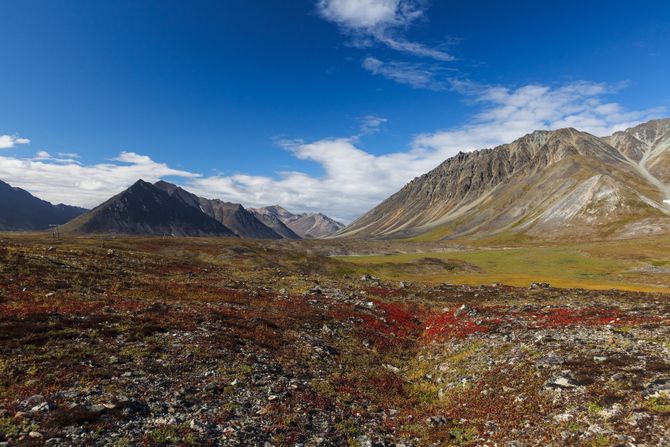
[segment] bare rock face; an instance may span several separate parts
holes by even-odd
[[[626,231],[625,226],[642,219],[661,220],[668,219],[670,208],[664,201],[670,199],[670,119],[650,122],[605,138],[601,138],[573,129],[533,132],[509,144],[490,149],[458,154],[423,176],[417,178],[339,233],[337,237],[383,238],[423,237],[427,239],[438,239],[470,236],[485,237],[508,232],[550,238],[570,235],[592,237]]]

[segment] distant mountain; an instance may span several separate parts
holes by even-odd
[[[197,209],[187,204],[182,200],[172,196],[165,191],[143,180],[139,180],[128,189],[113,197],[97,207],[73,220],[63,227],[64,232],[83,233],[115,233],[139,235],[207,236],[236,236],[233,232],[221,223]]]
[[[534,132],[511,143],[494,148],[459,154],[447,160],[430,172],[414,180],[339,233],[337,237],[376,238],[419,238],[430,240],[464,237],[492,237],[500,235],[523,235],[541,238],[579,238],[626,237],[670,229],[670,155],[670,120],[657,120],[602,138],[574,129]]]
[[[302,239],[296,233],[283,223],[281,219],[271,212],[267,212],[267,208],[258,208],[248,210],[253,213],[255,217],[284,238],[287,239]]]
[[[344,225],[336,221],[321,213],[313,213],[293,214],[280,206],[276,205],[263,208],[254,209],[256,213],[274,217],[282,222],[287,227],[300,237],[309,239],[316,238],[321,238],[329,236],[344,228]]]
[[[55,205],[35,197],[23,189],[13,187],[4,182],[0,181],[0,231],[35,231],[48,229],[51,224],[61,225],[85,212],[85,209],[61,204]]]
[[[303,238],[312,238],[316,239],[331,236],[345,227],[345,225],[321,213],[306,213],[297,216],[297,218],[286,223],[286,225]]]
[[[278,205],[269,206],[260,208],[253,209],[256,211],[265,214],[272,215],[276,217],[283,222],[289,221],[296,218],[298,215],[290,212],[284,208]]]
[[[176,185],[163,181],[155,182],[156,187],[165,191],[172,196],[208,215],[223,224],[237,235],[244,238],[267,239],[281,239],[282,236],[267,226],[252,213],[239,204],[226,202],[216,199],[209,199],[203,198],[191,193]]]

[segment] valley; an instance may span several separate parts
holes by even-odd
[[[429,246],[423,248],[426,252],[414,252],[412,243],[397,244],[395,250],[391,249],[381,254],[372,254],[357,256],[344,256],[339,259],[370,270],[380,277],[398,280],[414,280],[433,283],[448,282],[473,285],[499,283],[525,288],[533,282],[544,282],[563,288],[612,289],[670,293],[670,236],[654,236],[634,240],[612,241],[597,241],[578,244],[560,243],[526,243],[510,240],[505,243],[498,241],[460,241],[445,245],[438,251],[431,251]],[[427,259],[441,261],[442,266],[436,262],[432,269],[425,261],[423,269],[417,269],[416,265]]]
[[[267,240],[228,238],[133,237],[116,235],[50,237],[44,234],[3,233],[0,244],[0,444],[32,446],[302,445],[307,446],[453,445],[457,446],[529,444],[602,446],[617,445],[661,446],[670,442],[670,302],[668,294],[617,290],[588,290],[590,284],[601,288],[621,270],[641,268],[630,289],[667,291],[667,239],[652,238],[613,244],[560,247],[490,247],[395,241]]]

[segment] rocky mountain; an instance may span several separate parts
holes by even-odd
[[[670,120],[657,120],[602,138],[574,129],[534,132],[511,143],[494,148],[459,154],[447,160],[430,172],[414,180],[338,234],[339,237],[375,238],[402,238],[413,237],[431,240],[468,236],[483,237],[503,236],[509,234],[548,238],[628,237],[650,232],[670,230]]]
[[[182,200],[147,182],[139,180],[129,188],[90,211],[78,217],[63,227],[63,231],[75,233],[115,233],[141,235],[206,236],[237,236],[224,225],[196,208],[187,204]]]
[[[279,234],[260,220],[251,212],[247,210],[240,204],[226,202],[216,199],[207,199],[191,193],[176,185],[164,181],[160,181],[154,184],[158,188],[163,190],[184,203],[201,211],[224,225],[240,237],[260,239],[281,239],[283,236]]]
[[[305,213],[297,216],[293,219],[286,223],[286,225],[303,238],[312,239],[317,239],[331,236],[345,227],[343,224],[321,213]]]
[[[85,209],[61,204],[55,205],[34,196],[22,189],[11,186],[4,182],[0,181],[0,231],[32,231],[48,229],[51,224],[61,225],[85,212]]]
[[[287,239],[302,239],[298,235],[285,224],[276,214],[267,211],[268,208],[274,208],[272,207],[251,209],[249,211],[253,213],[255,217],[284,238]]]
[[[311,213],[293,214],[280,206],[276,205],[268,207],[255,209],[255,213],[273,217],[281,222],[293,232],[301,238],[313,239],[326,237],[332,235],[343,228],[344,225],[321,213]]]

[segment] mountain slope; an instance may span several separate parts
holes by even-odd
[[[314,239],[327,237],[332,235],[344,228],[344,225],[321,213],[306,213],[297,216],[285,223],[290,229],[303,238]]]
[[[63,227],[63,231],[75,233],[117,233],[139,235],[207,236],[236,236],[226,226],[186,203],[149,183],[140,180],[127,189],[97,207],[73,220]]]
[[[240,237],[260,239],[280,239],[283,237],[261,221],[252,213],[245,209],[242,205],[233,203],[226,202],[216,199],[209,199],[203,198],[191,193],[176,185],[164,181],[160,181],[154,184],[158,188],[163,190],[173,197],[192,207],[197,209],[221,223],[231,230]]]
[[[23,189],[13,187],[4,182],[0,181],[0,231],[16,231],[43,230],[48,229],[50,225],[55,224],[59,225],[67,222],[85,212],[85,209],[61,204],[55,205],[35,197]]]
[[[286,239],[302,239],[296,233],[287,226],[284,223],[276,214],[267,211],[267,208],[257,208],[248,210],[255,215],[254,216],[282,237]]]
[[[670,209],[663,201],[668,198],[668,191],[661,175],[668,166],[663,161],[668,153],[668,120],[649,123],[604,139],[573,129],[534,132],[506,145],[458,155],[447,160],[430,172],[417,178],[339,233],[340,237],[387,238],[418,237],[428,239],[452,238],[466,236],[490,236],[508,232],[539,237],[589,237],[616,233],[631,222],[646,219],[667,221]]]
[[[321,213],[311,213],[293,214],[280,206],[276,205],[255,209],[255,213],[271,216],[275,219],[279,220],[287,227],[301,238],[313,239],[327,237],[344,228],[344,225]]]

